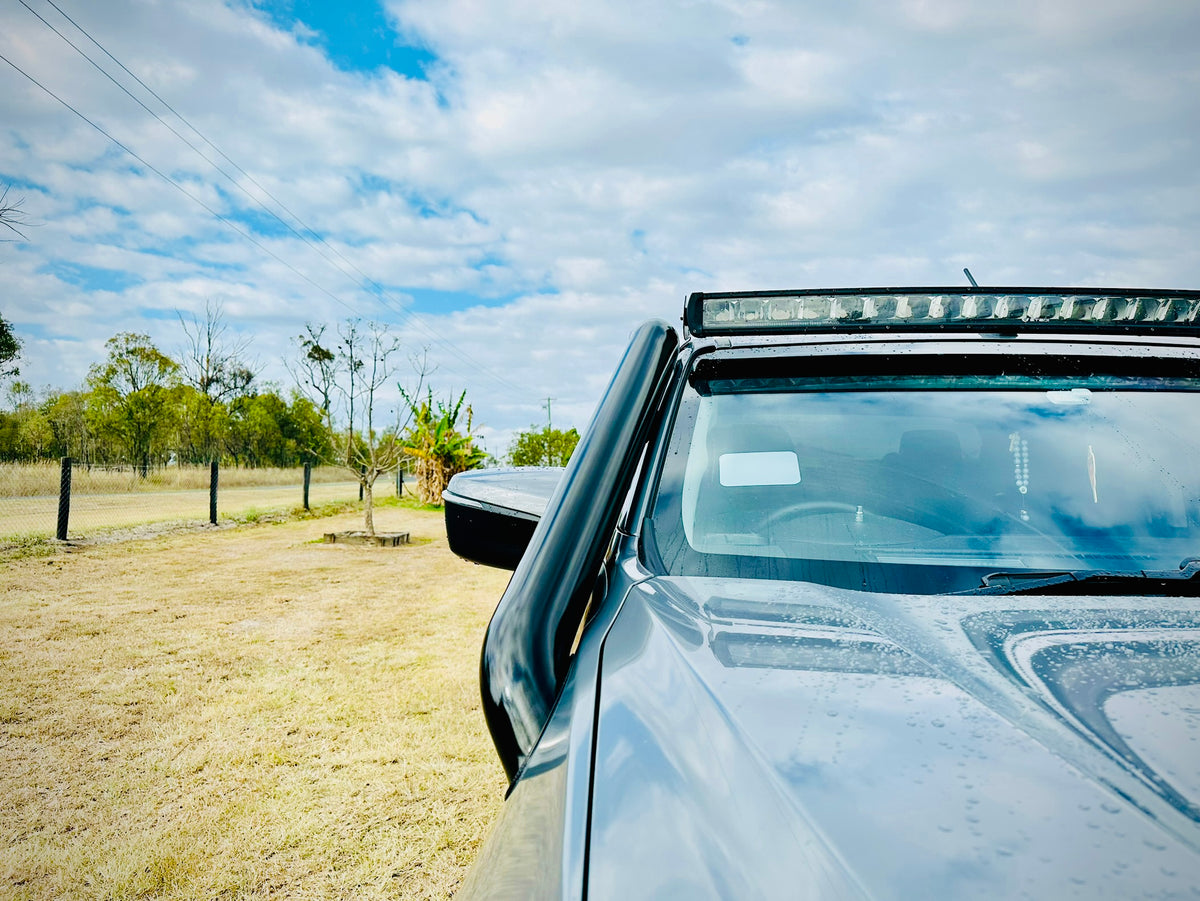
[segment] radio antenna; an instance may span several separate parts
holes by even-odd
[[[977,288],[980,287],[974,278],[968,268],[964,267],[963,271],[970,283],[972,287]]]

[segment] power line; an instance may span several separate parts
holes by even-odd
[[[355,310],[331,292],[297,269],[258,241],[234,222],[221,214],[169,176],[154,166],[108,132],[6,57],[0,54],[0,60],[7,64],[45,93],[81,119],[148,169],[157,175],[185,196],[203,208],[221,222],[239,234],[255,246],[283,265],[306,282],[351,312]]]
[[[303,241],[320,253],[310,239],[251,194],[232,176],[117,80],[105,69],[30,6],[25,0],[17,0],[29,11],[118,88],[222,175],[249,200]],[[51,0],[45,0],[81,33],[178,119],[234,168],[309,232],[350,265],[354,265],[319,236],[316,232],[235,162],[152,89]],[[343,275],[350,277],[348,273],[336,266]]]
[[[237,186],[236,180],[222,169],[168,123],[156,112],[149,107],[131,92],[73,42],[29,5],[25,0],[18,0],[24,7],[88,62],[111,82],[144,110],[151,115],[202,158],[233,183]],[[127,72],[128,70],[91,37],[50,0],[46,0],[78,29]],[[242,189],[248,198],[255,200],[249,193]],[[279,219],[286,227],[288,224]],[[157,98],[157,94],[151,91],[153,95]],[[145,85],[138,80],[139,84]]]
[[[247,172],[197,129],[167,101],[163,98],[103,46],[85,29],[52,0],[46,1],[111,60],[132,78],[145,90],[206,143],[239,172],[296,220],[302,221]]]
[[[361,288],[367,286],[373,290],[367,292],[383,305],[402,316],[401,326],[412,325],[469,367],[504,386],[522,393],[526,390],[480,364],[440,336],[412,313],[403,309],[382,285],[370,277],[256,180],[156,92],[126,66],[52,0],[45,0],[77,30],[187,127],[312,236],[305,235],[254,196],[232,176],[118,81],[110,73],[23,0],[18,0],[24,7],[117,87],[224,177],[248,199],[313,250],[329,265]],[[361,277],[361,282],[314,244],[313,237]],[[112,140],[132,155],[130,150],[105,133]],[[273,257],[283,263],[282,259],[272,253]],[[246,236],[240,228],[235,230]]]

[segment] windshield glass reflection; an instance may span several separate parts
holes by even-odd
[[[668,572],[806,579],[854,588],[927,593],[972,588],[983,574],[997,571],[1177,569],[1184,558],[1200,554],[1200,432],[1195,382],[1113,384],[1112,380],[1044,381],[999,379],[992,385],[949,379],[910,380],[904,385],[860,382],[851,390],[829,390],[829,383],[758,379],[715,382],[689,387],[676,423],[650,529],[650,545]]]

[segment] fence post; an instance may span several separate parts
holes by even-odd
[[[219,471],[217,460],[211,461],[210,480],[209,507],[209,520],[211,525],[216,525],[217,521],[217,503]]]
[[[396,473],[396,497],[402,497],[404,488],[403,470],[402,467],[398,467]]]
[[[57,539],[62,542],[67,539],[68,531],[71,487],[72,465],[72,458],[64,455],[61,459],[60,489],[57,524]]]
[[[306,512],[310,510],[310,489],[312,466],[311,462],[305,462],[303,476],[303,507]]]
[[[364,486],[365,476],[367,468],[365,464],[362,464],[360,468],[361,477],[359,484],[359,502],[363,501],[364,497]]]

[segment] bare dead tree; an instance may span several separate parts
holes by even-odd
[[[0,315],[0,378],[15,378],[20,375],[17,361],[20,356],[22,342],[14,334],[10,323]],[[32,225],[22,207],[25,198],[16,198],[10,201],[9,196],[11,186],[5,186],[0,193],[0,225],[24,240],[26,236],[18,227]],[[16,240],[0,238],[0,243]]]
[[[22,208],[25,198],[19,197],[9,201],[10,186],[6,186],[0,193],[0,224],[20,238],[25,239],[26,235],[21,231],[21,227],[28,227],[32,225],[26,213]],[[16,239],[9,238],[0,240],[12,241]]]
[[[256,375],[256,371],[246,359],[250,338],[232,336],[224,316],[222,302],[209,299],[205,303],[203,319],[197,315],[176,311],[187,340],[187,346],[180,357],[185,380],[212,401],[225,401],[247,392]]]

